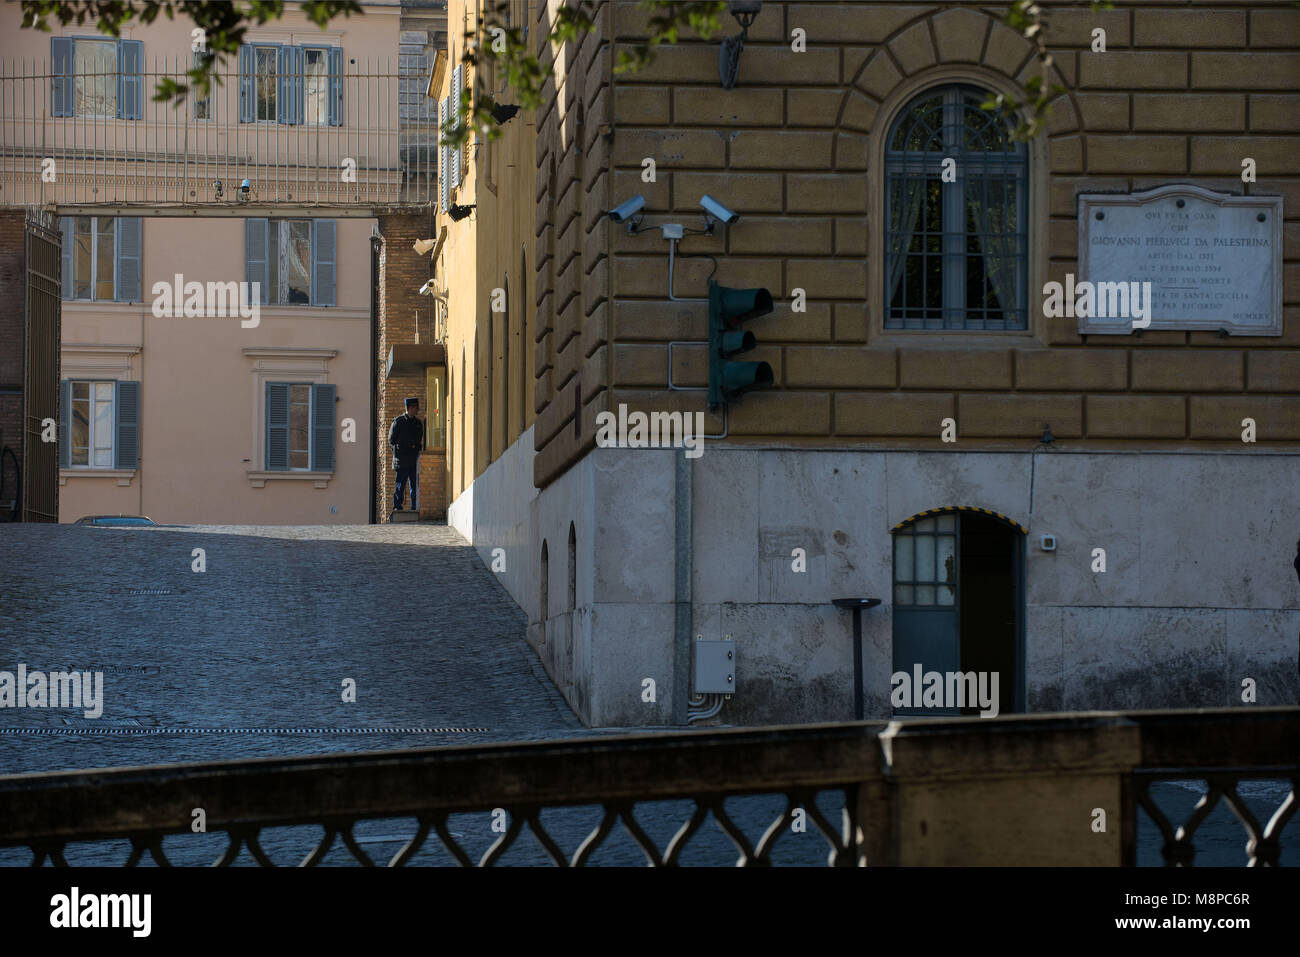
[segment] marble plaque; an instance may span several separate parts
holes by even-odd
[[[1093,307],[1089,316],[1076,314],[1080,334],[1127,334],[1135,328],[1223,331],[1235,335],[1280,335],[1282,331],[1282,198],[1278,196],[1233,196],[1190,185],[1170,185],[1135,194],[1084,194],[1079,196],[1079,252],[1077,284],[1122,283],[1135,294],[1149,292],[1149,326],[1130,315],[1108,315],[1119,300],[1112,294],[1109,309]]]

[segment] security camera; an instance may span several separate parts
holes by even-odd
[[[643,195],[638,194],[611,210],[608,215],[611,220],[616,223],[622,223],[641,212],[646,204]]]
[[[699,204],[706,212],[706,218],[718,220],[727,225],[733,224],[738,221],[739,215],[706,193],[701,197]]]
[[[419,294],[424,295],[435,295],[436,292],[433,279],[430,279],[423,284],[419,291]]]

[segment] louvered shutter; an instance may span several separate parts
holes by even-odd
[[[277,88],[278,120],[281,124],[296,125],[302,123],[302,86],[301,75],[304,56],[301,48],[293,46],[280,46],[277,50]]]
[[[265,422],[266,435],[265,448],[265,470],[289,470],[289,427],[290,383],[267,383]]]
[[[459,64],[453,74],[452,93],[449,108],[453,123],[459,128],[461,120],[461,99],[463,80],[463,66]],[[461,164],[462,152],[460,146],[450,147],[451,157],[451,180],[450,187],[453,191],[461,184]]]
[[[115,300],[120,301],[137,302],[141,301],[141,272],[142,220],[138,217],[118,217],[115,222],[116,238],[115,273]]]
[[[337,259],[336,220],[313,220],[311,240],[312,267],[311,280],[311,305],[316,306],[336,306],[336,263]]]
[[[341,48],[331,47],[328,54],[329,80],[329,124],[333,126],[343,125],[343,57]]]
[[[75,223],[73,217],[65,216],[60,218],[60,227],[62,234],[61,280],[62,290],[62,298],[66,300],[72,299],[74,294],[74,263],[73,256]]]
[[[60,468],[69,468],[71,464],[71,436],[72,380],[62,380],[60,384],[59,397],[60,402],[57,440]]]
[[[75,72],[73,42],[70,38],[51,38],[51,108],[54,116],[73,116],[75,111]]]
[[[269,303],[268,248],[268,220],[251,218],[246,220],[246,280],[250,285],[249,296],[252,297],[252,283],[260,283],[260,303],[264,305]]]
[[[240,122],[254,122],[256,118],[255,49],[249,45],[240,45],[238,58],[239,70]]]
[[[312,456],[311,467],[313,471],[328,472],[333,471],[335,467],[334,439],[336,386],[332,384],[317,384],[312,386],[311,407],[312,425],[312,435],[311,440]]]
[[[115,415],[116,421],[115,468],[133,470],[138,468],[140,436],[140,401],[139,397],[140,385],[139,381],[116,381],[115,386]]]
[[[446,213],[448,209],[451,185],[450,158],[450,148],[445,145],[440,145],[439,161],[440,211]],[[440,140],[447,123],[449,114],[448,99],[444,97],[439,106],[439,120]]]
[[[142,80],[142,42],[138,40],[119,40],[117,46],[117,118],[134,120],[142,118],[143,111]]]

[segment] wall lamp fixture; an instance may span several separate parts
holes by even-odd
[[[761,10],[762,4],[761,0],[728,0],[728,10],[741,26],[741,33],[733,37],[726,37],[721,41],[719,55],[719,68],[721,84],[724,89],[731,89],[736,85],[738,74],[740,57],[747,35],[748,28],[753,22]]]

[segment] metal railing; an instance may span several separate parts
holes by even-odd
[[[272,205],[335,207],[426,206],[436,193],[438,149],[436,125],[401,120],[398,98],[401,75],[390,61],[365,58],[353,64],[346,59],[337,77],[270,72],[244,73],[229,66],[217,70],[209,96],[201,99],[193,89],[182,104],[152,99],[158,82],[166,77],[185,84],[189,58],[157,57],[125,87],[114,72],[80,72],[73,77],[53,73],[48,60],[0,61],[0,206],[55,206],[67,211],[82,207],[193,208],[195,212]],[[239,187],[244,179],[251,184],[246,194]]]
[[[695,844],[705,844],[710,863],[730,863],[720,835],[702,827],[710,816],[745,866],[779,863],[804,821],[806,836],[819,834],[829,864],[1139,864],[1139,827],[1159,829],[1145,839],[1169,865],[1194,863],[1197,828],[1217,799],[1227,800],[1243,825],[1244,864],[1282,865],[1282,833],[1295,813],[1300,785],[1300,708],[909,720],[905,721],[586,738],[558,741],[0,777],[0,848],[26,848],[31,864],[67,864],[73,849],[105,847],[115,863],[246,863],[377,863],[365,845],[393,844],[389,866],[434,862],[428,854],[438,848],[450,864],[492,866],[518,853],[525,830],[535,838],[543,863],[578,866],[594,862],[616,835],[646,863],[665,867],[685,863]],[[1176,831],[1151,795],[1152,780],[1210,781],[1192,819]],[[1240,782],[1257,779],[1281,783],[1277,807],[1263,826],[1237,793]],[[454,818],[485,811],[501,822],[485,850],[470,852]],[[402,834],[366,835],[366,826],[379,820]],[[1117,816],[1118,826],[1096,826],[1098,810]],[[193,834],[199,808],[211,834]],[[677,830],[665,841],[665,808]],[[574,817],[580,808],[589,812],[586,825]]]

